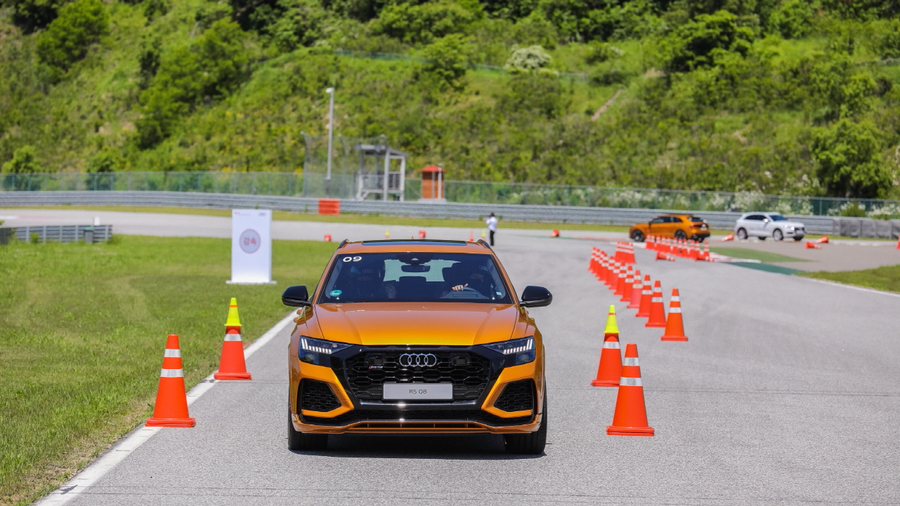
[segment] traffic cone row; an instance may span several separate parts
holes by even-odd
[[[636,263],[633,250],[633,243],[628,242],[616,241],[616,252],[614,258],[617,262],[634,265]]]
[[[669,318],[667,318],[663,299],[661,283],[657,279],[651,287],[650,275],[645,275],[642,282],[640,271],[616,261],[598,248],[592,247],[588,270],[600,281],[604,282],[607,286],[620,301],[628,303],[626,307],[630,309],[637,309],[635,317],[646,318],[645,328],[666,328],[661,340],[688,340],[684,333],[679,294],[677,289],[673,289],[670,305]]]
[[[664,238],[655,236],[648,236],[646,242],[646,248],[652,250],[657,251],[656,260],[675,260],[675,256],[694,260],[695,261],[715,261],[709,252],[709,247],[707,243],[701,251],[701,243],[693,240]]]
[[[144,424],[149,427],[194,427],[197,421],[189,416],[181,355],[178,335],[170,334],[167,339],[153,415]],[[229,308],[219,370],[213,375],[216,380],[251,380],[251,375],[247,372],[241,337],[241,327],[236,299],[232,297]]]

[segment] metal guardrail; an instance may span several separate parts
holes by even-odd
[[[694,213],[767,210],[780,212],[785,215],[820,216],[840,216],[852,211],[877,219],[900,218],[900,200],[852,199],[770,195],[747,192],[718,192],[496,182],[461,181],[445,180],[443,195],[447,202],[497,205],[508,204],[635,209],[675,209]],[[324,173],[244,172],[219,171],[171,172],[122,171],[99,173],[72,173],[0,174],[0,191],[127,191],[131,192],[158,191],[320,198],[354,199],[357,189],[357,174],[333,174],[327,185]],[[404,201],[415,201],[421,198],[421,180],[407,176],[404,185]]]
[[[339,206],[342,213],[428,218],[456,218],[482,221],[492,211],[505,221],[568,223],[627,226],[640,222],[645,222],[659,214],[668,213],[684,213],[685,211],[661,209],[629,209],[596,207],[418,202],[378,201],[359,201],[351,199],[342,199]],[[149,206],[202,207],[226,209],[237,208],[261,208],[302,213],[317,213],[319,199],[295,197],[151,191],[144,192],[111,191],[99,192],[89,191],[19,192],[0,192],[0,207],[72,205],[91,206]],[[837,218],[818,216],[786,215],[791,219],[803,222],[809,233],[864,237],[896,238],[900,232],[900,220],[874,220],[867,218]],[[741,213],[733,212],[697,212],[712,228],[730,230]]]
[[[36,242],[44,243],[51,242],[69,243],[74,242],[82,242],[95,243],[108,241],[112,236],[112,225],[70,225],[58,226],[48,225],[46,226],[29,226],[13,228],[17,240],[25,243]]]

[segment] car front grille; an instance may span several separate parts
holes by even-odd
[[[453,401],[474,401],[481,397],[490,381],[491,373],[490,359],[468,351],[430,350],[367,350],[345,360],[345,377],[350,391],[361,401],[382,401],[384,383],[453,383]],[[405,366],[401,365],[400,356],[409,353],[435,355],[436,364]]]
[[[494,406],[498,409],[509,412],[533,410],[535,405],[534,399],[535,397],[533,382],[531,379],[517,381],[507,384],[495,403]]]
[[[330,387],[324,382],[308,379],[303,379],[300,384],[300,399],[299,406],[304,410],[322,412],[328,412],[340,407],[341,403],[336,397]]]

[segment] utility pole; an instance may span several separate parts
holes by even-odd
[[[325,90],[330,96],[329,105],[329,119],[328,140],[327,171],[325,181],[325,191],[326,197],[330,197],[330,186],[332,166],[333,133],[334,123],[334,87],[330,87]]]

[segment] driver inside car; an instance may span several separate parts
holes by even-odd
[[[483,267],[471,269],[467,269],[455,266],[451,270],[451,276],[450,280],[452,284],[450,291],[461,291],[467,288],[478,291],[481,295],[486,296],[490,293],[490,287],[486,277],[487,273]]]

